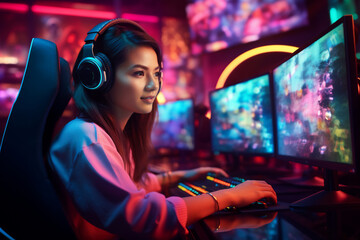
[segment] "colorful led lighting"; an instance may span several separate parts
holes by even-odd
[[[19,62],[19,61],[17,57],[5,56],[1,57],[3,56],[0,56],[0,64],[18,64]]]
[[[199,192],[203,193],[207,193],[208,191],[202,188],[189,183],[188,184],[188,185]]]
[[[196,194],[192,192],[180,185],[178,185],[178,188],[192,196],[198,196]]]
[[[231,184],[227,182],[220,180],[220,179],[209,176],[207,176],[206,179],[207,179],[214,182],[218,183],[225,186],[230,187]]]
[[[27,4],[13,3],[0,3],[0,8],[1,10],[16,11],[14,12],[24,13],[28,11],[29,10],[29,6]]]
[[[165,103],[166,101],[164,94],[161,92],[160,92],[157,97],[157,100],[160,105]]]
[[[89,10],[85,9],[80,9],[68,8],[49,6],[38,5],[34,5],[30,8],[34,13],[43,14],[62,15],[73,16],[84,17],[93,18],[108,19],[112,19],[116,18],[116,14],[115,12],[107,11]]]
[[[206,118],[211,119],[211,111],[209,110],[205,115]]]
[[[129,13],[123,13],[122,16],[122,18],[131,19],[129,20],[144,22],[158,23],[159,21],[159,17],[150,15],[135,14]]]
[[[234,69],[246,60],[257,55],[273,52],[279,52],[292,53],[298,49],[298,47],[286,45],[266,45],[249,50],[243,53],[237,57],[224,69],[219,78],[215,88],[217,89],[223,87],[228,77]]]

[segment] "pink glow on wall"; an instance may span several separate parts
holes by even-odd
[[[111,19],[116,18],[116,14],[115,12],[107,11],[100,11],[94,10],[80,9],[66,8],[49,6],[37,5],[33,5],[31,9],[35,13],[44,14],[61,15],[74,16],[83,17],[94,18],[107,19]]]
[[[27,12],[29,9],[28,5],[27,4],[11,3],[0,3],[0,9],[3,10],[13,11],[23,13]]]
[[[159,21],[159,17],[150,15],[134,14],[128,13],[124,13],[123,12],[122,17],[128,19],[135,21],[145,22],[158,23]]]

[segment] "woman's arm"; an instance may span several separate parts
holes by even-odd
[[[208,194],[202,194],[202,195],[191,197],[187,197],[183,198],[187,207],[188,218],[187,221],[187,226],[188,226],[216,212],[217,210],[217,204],[213,198],[213,197]],[[221,190],[214,192],[212,192],[213,196],[218,200],[219,209],[223,209],[228,206],[232,205],[231,194],[226,190]]]
[[[242,207],[249,205],[254,202],[263,198],[268,198],[277,203],[277,197],[275,192],[271,186],[264,181],[259,181],[249,180],[240,184],[233,188],[220,190],[210,193],[213,195],[205,194],[197,196],[183,198],[187,207],[188,218],[187,225],[191,225],[199,220],[212,214],[229,206]],[[163,187],[170,186],[182,181],[192,181],[201,178],[210,172],[222,175],[228,177],[228,174],[220,168],[208,167],[195,168],[197,169],[176,171],[172,172],[170,171],[157,175],[159,181]]]
[[[191,225],[201,219],[215,213],[218,209],[221,210],[229,206],[242,207],[249,205],[254,202],[263,198],[267,198],[277,203],[277,198],[276,193],[270,185],[263,181],[257,181],[249,180],[242,183],[233,188],[216,191],[211,193],[215,198],[215,199],[208,194],[203,194],[198,196],[192,197],[188,197],[184,198],[187,208],[188,216],[187,225]]]

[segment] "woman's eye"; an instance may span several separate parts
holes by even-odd
[[[144,72],[142,71],[136,71],[135,73],[134,71],[134,76],[135,76],[139,77],[144,76]]]
[[[155,75],[156,78],[161,78],[162,76],[162,72],[160,71],[158,72],[156,72]]]

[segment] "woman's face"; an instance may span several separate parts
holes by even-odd
[[[116,116],[121,118],[126,117],[130,117],[132,113],[150,113],[152,109],[159,87],[159,81],[161,74],[156,53],[151,47],[145,46],[139,46],[132,49],[128,52],[127,60],[115,68],[115,80],[113,86],[109,92],[109,96],[112,108]]]

